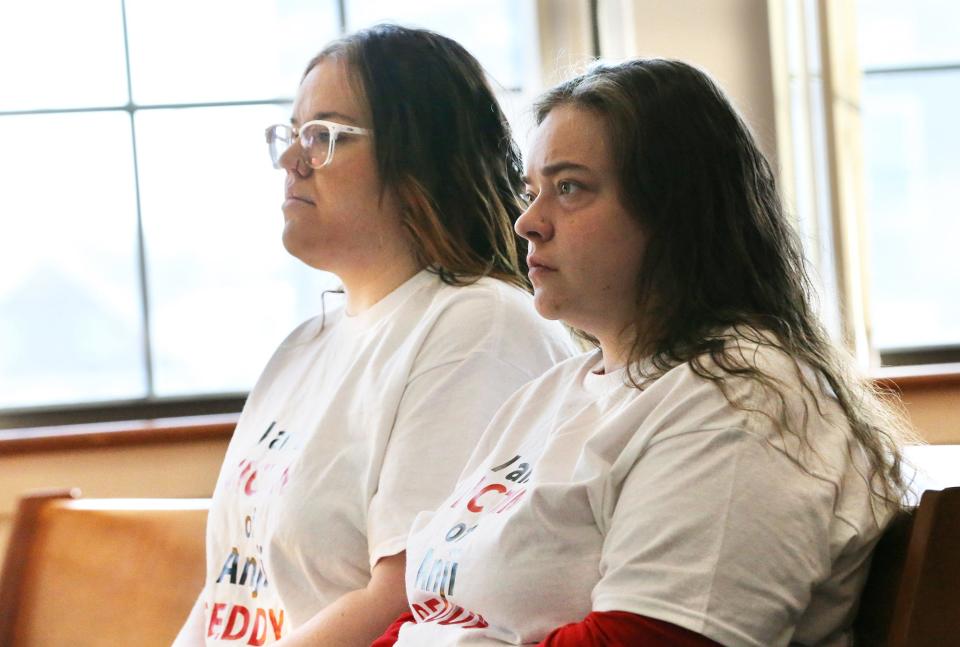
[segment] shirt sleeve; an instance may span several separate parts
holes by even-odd
[[[459,308],[437,324],[424,344],[402,398],[380,470],[378,486],[368,508],[367,531],[371,568],[380,559],[404,550],[407,534],[419,511],[434,510],[451,491],[477,442],[496,412],[515,390],[550,367],[560,357],[543,338],[543,328],[518,318],[501,304],[476,300]]]
[[[718,643],[689,630],[670,623],[626,612],[611,611],[609,612],[592,612],[579,622],[566,625],[555,630],[543,641],[538,643],[537,647],[723,647]],[[393,643],[375,644],[375,647],[388,647]]]
[[[619,489],[612,485],[609,496],[616,499],[602,549],[601,577],[592,594],[594,611],[623,610],[671,622],[724,644],[766,646],[787,645],[797,621],[810,600],[812,587],[830,573],[829,525],[833,516],[834,487],[805,473],[784,454],[753,433],[735,429],[678,432],[653,442],[633,465]]]

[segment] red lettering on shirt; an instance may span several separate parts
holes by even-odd
[[[212,610],[207,634],[208,637],[212,637],[216,633],[215,630],[224,621],[220,614],[227,605],[224,603],[215,603]]]
[[[269,618],[276,639],[280,639],[282,635],[282,629],[284,618],[284,613],[283,609],[280,609],[279,616],[275,616],[274,609],[269,609]]]
[[[502,494],[507,492],[507,488],[501,484],[495,483],[486,486],[477,493],[467,504],[467,509],[472,512],[477,513],[481,512],[485,508],[482,506],[477,504],[478,499],[484,494],[491,491],[494,491]]]
[[[454,605],[444,598],[432,598],[421,603],[415,603],[410,606],[418,618],[418,622],[436,622],[442,625],[461,625],[463,629],[482,628],[489,625],[482,616],[474,612],[469,611],[458,605]]]
[[[248,459],[244,459],[239,466],[241,469],[238,479],[240,481],[244,494],[251,497],[256,491],[255,482],[257,474],[254,463]]]
[[[250,617],[249,611],[244,607],[239,605],[235,605],[230,614],[222,636],[222,640],[234,640],[242,638],[246,633],[249,625]],[[242,625],[236,627],[237,619],[242,616]]]
[[[266,611],[260,607],[256,611],[255,621],[247,645],[260,646],[265,644],[267,636],[267,628]]]
[[[506,493],[507,498],[500,506],[495,509],[495,513],[499,514],[504,512],[514,505],[522,498],[526,491],[526,489],[521,489],[516,491],[510,491]]]
[[[463,497],[480,487],[485,481],[487,477],[481,477],[473,486],[463,489],[461,494],[454,500],[450,506],[450,508],[455,508],[461,501]]]
[[[261,646],[265,644],[271,629],[275,640],[281,639],[283,634],[284,610],[280,609],[249,608],[238,604],[229,606],[229,613],[224,612],[229,605],[225,603],[215,603],[213,607],[210,622],[206,636],[225,641],[241,641],[246,640],[247,645]],[[224,626],[224,617],[227,618]]]

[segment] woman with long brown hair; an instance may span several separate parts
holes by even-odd
[[[537,309],[545,318],[562,320],[594,342],[596,350],[564,362],[522,388],[500,409],[451,494],[434,512],[419,516],[408,540],[406,587],[411,609],[375,645],[488,646],[530,644],[549,646],[723,645],[727,646],[849,645],[849,631],[872,548],[907,488],[899,465],[903,431],[896,418],[830,341],[811,307],[812,293],[799,241],[781,206],[772,170],[726,97],[705,74],[686,64],[659,59],[598,66],[548,92],[536,106],[537,130],[526,166],[528,207],[515,230],[529,241],[528,260]]]

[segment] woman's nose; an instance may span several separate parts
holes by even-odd
[[[308,164],[304,161],[301,148],[298,140],[294,140],[288,148],[280,155],[279,161],[281,168],[305,178],[312,170]]]
[[[542,243],[552,238],[554,233],[554,229],[548,218],[545,208],[535,199],[521,216],[516,220],[514,228],[516,233],[528,241]]]

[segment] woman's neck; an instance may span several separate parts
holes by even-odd
[[[346,311],[348,315],[353,316],[363,313],[419,272],[422,268],[417,264],[412,255],[399,255],[388,262],[380,263],[349,274],[338,275],[343,283],[346,296]]]
[[[621,331],[607,335],[594,335],[599,342],[602,355],[602,365],[603,373],[610,373],[623,368],[629,363],[633,344],[632,336],[625,331]]]

